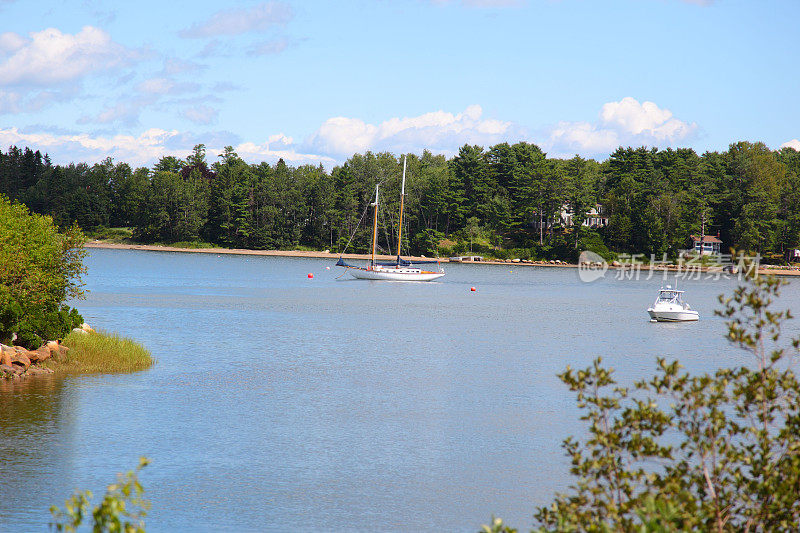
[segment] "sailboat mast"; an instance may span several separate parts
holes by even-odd
[[[374,206],[374,218],[372,240],[371,265],[375,265],[375,255],[377,239],[377,229],[378,207],[378,194],[379,184],[376,184],[376,190]]]
[[[399,218],[398,238],[397,249],[397,263],[399,266],[401,253],[402,231],[403,214],[404,206],[404,193],[406,173],[406,168],[407,158],[408,157],[404,156],[403,165],[403,169],[401,191],[400,211]]]

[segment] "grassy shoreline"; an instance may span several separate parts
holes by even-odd
[[[152,367],[155,362],[149,350],[132,340],[113,333],[102,332],[82,333],[73,332],[63,339],[62,344],[70,350],[56,360],[51,358],[43,364],[57,373],[80,374],[111,373],[127,373],[140,371]]]

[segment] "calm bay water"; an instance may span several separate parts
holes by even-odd
[[[348,531],[475,531],[495,513],[523,530],[531,526],[533,510],[569,484],[568,465],[558,445],[565,436],[582,432],[572,396],[555,376],[567,366],[584,367],[600,354],[625,382],[653,373],[656,356],[676,357],[692,370],[707,370],[744,360],[723,338],[724,322],[713,315],[719,293],[732,293],[735,281],[695,280],[680,283],[702,320],[693,324],[650,324],[646,313],[661,279],[615,280],[612,273],[593,283],[580,283],[576,269],[475,265],[446,265],[447,276],[437,283],[400,283],[348,280],[329,260],[92,249],[87,261],[89,298],[76,304],[91,326],[131,337],[148,347],[159,362],[149,371],[134,374],[32,379],[0,387],[0,531],[46,530],[49,505],[60,504],[76,489],[92,489],[96,502],[117,473],[132,469],[142,454],[152,461],[140,476],[153,506],[147,518],[147,531]],[[783,303],[799,307],[800,279],[784,289]]]

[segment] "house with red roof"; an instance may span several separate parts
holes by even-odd
[[[715,255],[720,253],[722,241],[717,236],[707,235],[702,236],[691,235],[690,237],[693,243],[693,252],[703,255]]]

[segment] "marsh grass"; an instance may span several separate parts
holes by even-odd
[[[149,368],[154,364],[154,360],[148,350],[132,340],[122,337],[115,333],[95,332],[90,334],[70,333],[62,342],[69,350],[60,361],[48,360],[48,366],[56,371],[71,373],[123,373],[139,371]]]

